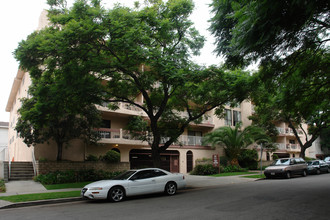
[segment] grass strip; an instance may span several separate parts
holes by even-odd
[[[15,203],[20,202],[36,201],[41,200],[54,199],[67,198],[76,197],[80,197],[80,191],[70,191],[66,192],[57,192],[47,193],[27,194],[18,195],[8,196],[0,196],[0,200],[3,200]]]
[[[264,174],[259,175],[261,174],[256,174],[258,175],[253,175],[243,176],[241,177],[248,178],[266,178]]]
[[[57,184],[47,185],[43,185],[47,190],[62,189],[78,188],[82,188],[86,185],[92,182],[79,182],[77,183],[71,183]]]
[[[209,175],[213,177],[217,177],[232,176],[242,175],[249,174],[254,174],[257,172],[226,172],[228,173],[223,173],[211,175]]]

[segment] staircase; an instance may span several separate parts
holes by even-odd
[[[11,162],[11,168],[9,180],[13,181],[18,180],[32,180],[34,176],[34,171],[32,162]]]

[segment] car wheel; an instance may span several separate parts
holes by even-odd
[[[320,174],[321,173],[320,169],[317,169],[316,172],[316,174]]]
[[[291,173],[290,172],[286,172],[285,177],[288,179],[292,178],[291,177]]]
[[[327,168],[327,173],[330,173],[330,167]]]
[[[165,193],[168,195],[174,195],[176,193],[177,187],[176,183],[174,182],[168,182],[165,187]]]
[[[113,202],[118,202],[122,201],[125,197],[125,193],[123,188],[119,186],[114,186],[116,187],[111,188],[108,193],[108,200],[109,200]]]
[[[307,171],[305,170],[303,170],[302,176],[305,177],[307,176]]]

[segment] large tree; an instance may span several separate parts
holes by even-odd
[[[21,99],[22,105],[18,111],[19,117],[15,128],[23,140],[28,146],[45,143],[53,141],[57,144],[57,160],[62,160],[63,148],[65,145],[69,146],[70,141],[74,139],[79,139],[88,144],[97,142],[98,136],[95,128],[99,127],[101,123],[100,114],[94,104],[101,102],[101,97],[100,82],[89,74],[84,74],[79,71],[77,72],[71,69],[64,72],[61,71],[57,72],[46,71],[36,78],[32,78],[32,84],[29,89],[29,98],[25,98]]]
[[[193,26],[189,18],[193,8],[192,0],[153,1],[149,1],[142,7],[137,4],[133,9],[120,5],[116,5],[110,9],[103,8],[100,1],[85,1],[81,0],[75,2],[70,9],[65,7],[64,1],[49,1],[51,8],[49,15],[50,24],[47,28],[30,36],[27,41],[21,44],[17,52],[22,55],[21,61],[29,70],[32,75],[40,76],[45,71],[56,71],[63,66],[75,69],[77,65],[82,73],[87,73],[106,82],[106,87],[102,93],[104,100],[109,102],[109,108],[114,110],[118,108],[119,103],[126,103],[141,109],[147,117],[147,126],[139,126],[134,130],[139,130],[143,140],[148,140],[151,148],[154,166],[160,167],[160,152],[165,151],[184,131],[192,122],[199,123],[206,112],[217,109],[217,113],[221,114],[225,104],[241,102],[246,98],[250,80],[249,74],[239,70],[227,71],[221,68],[213,67],[206,68],[196,65],[190,59],[191,54],[198,54],[203,45],[204,39]],[[143,96],[143,104],[136,101],[137,95]]]
[[[226,58],[226,64],[231,67],[246,66],[254,62],[259,62],[259,70],[256,82],[261,84],[267,94],[275,97],[273,101],[277,102],[266,109],[267,104],[263,104],[260,100],[255,102],[262,106],[264,112],[260,114],[273,112],[274,108],[278,110],[274,115],[286,114],[286,122],[293,128],[303,123],[308,123],[311,138],[307,138],[307,146],[299,141],[302,150],[300,156],[304,156],[305,151],[317,137],[323,129],[329,127],[329,96],[330,92],[329,69],[330,60],[329,49],[330,5],[328,1],[321,0],[309,1],[286,1],[282,0],[276,1],[268,0],[264,1],[226,0],[214,0],[212,4],[214,15],[212,19],[210,28],[216,39],[216,52]],[[260,118],[271,118],[269,113],[267,117],[260,116]]]

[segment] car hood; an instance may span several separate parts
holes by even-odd
[[[109,187],[120,184],[121,185],[125,184],[129,180],[99,180],[101,181],[97,181],[89,184],[84,187],[84,188],[99,187]]]
[[[270,166],[265,169],[266,170],[276,170],[283,169],[289,166]]]

